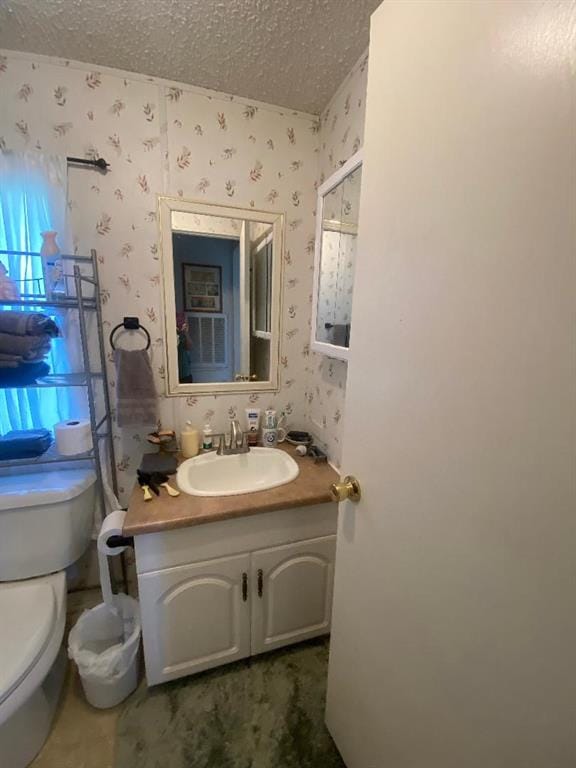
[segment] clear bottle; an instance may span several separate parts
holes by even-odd
[[[209,422],[204,425],[203,432],[203,436],[202,447],[204,451],[211,450],[213,447],[213,431],[211,426]]]
[[[57,232],[53,231],[46,231],[41,233],[43,241],[40,253],[42,261],[42,266],[44,282],[44,291],[47,298],[52,299],[66,295],[66,287],[62,260],[60,257],[60,249],[56,241]]]

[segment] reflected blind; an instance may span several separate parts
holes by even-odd
[[[188,315],[189,335],[191,342],[190,358],[192,366],[223,367],[228,367],[227,330],[226,318],[225,314],[207,314],[195,313]]]

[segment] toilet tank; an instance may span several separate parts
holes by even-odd
[[[30,578],[62,570],[80,558],[90,544],[96,496],[96,473],[90,469],[72,469],[0,477],[0,581],[9,581]]]

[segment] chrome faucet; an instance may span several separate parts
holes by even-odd
[[[243,433],[239,423],[236,419],[232,419],[230,427],[230,438],[229,445],[226,444],[226,435],[221,433],[217,451],[218,456],[248,453],[250,450],[247,440],[247,434]]]

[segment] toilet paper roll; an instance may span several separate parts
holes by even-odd
[[[114,612],[117,613],[117,608],[112,590],[109,566],[108,557],[121,554],[126,548],[125,546],[115,547],[109,547],[107,543],[108,539],[114,535],[123,535],[123,529],[126,512],[122,510],[117,510],[106,516],[100,529],[97,540],[97,549],[101,588],[104,603]]]
[[[74,419],[58,423],[54,427],[54,431],[57,450],[61,455],[68,456],[76,455],[88,452],[92,450],[92,439],[90,422],[84,419],[80,420],[72,420]]]
[[[125,546],[117,547],[109,547],[107,543],[108,539],[112,536],[123,536],[123,529],[126,513],[124,510],[116,510],[105,517],[101,526],[97,541],[97,548],[103,555],[112,556],[121,554],[126,548]]]

